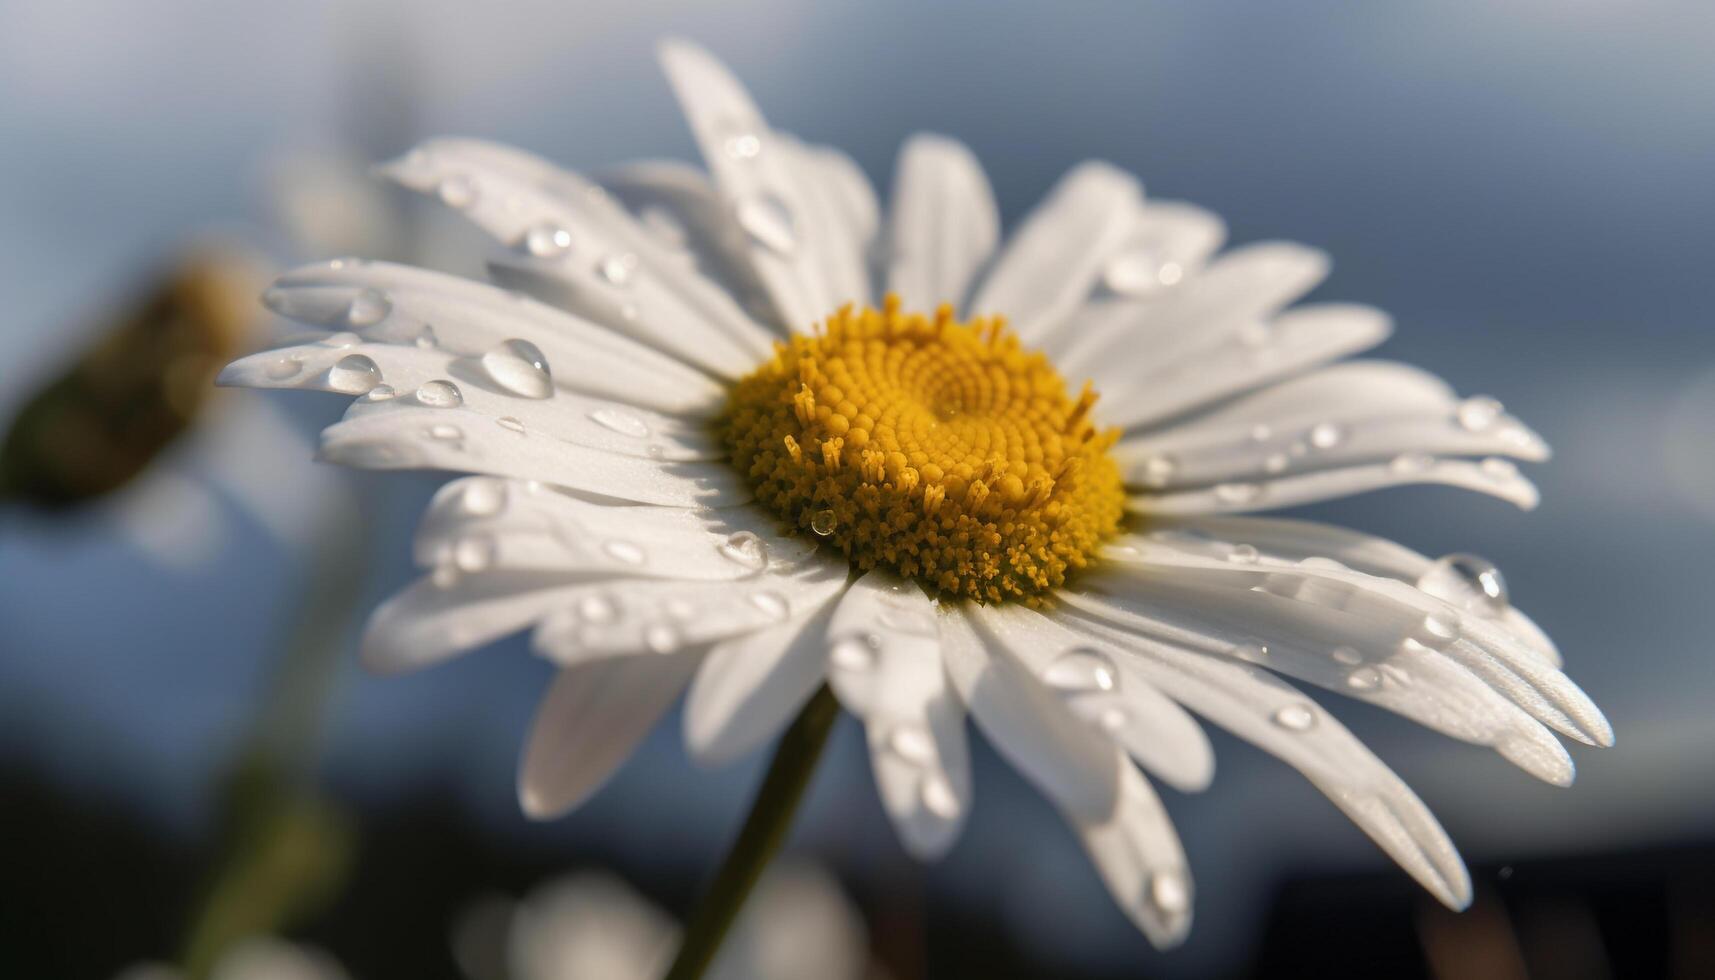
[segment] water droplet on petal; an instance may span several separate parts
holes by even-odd
[[[1394,458],[1390,464],[1390,468],[1393,472],[1401,474],[1414,473],[1420,473],[1429,469],[1434,465],[1434,458],[1424,453],[1404,453]]]
[[[1349,673],[1346,678],[1347,686],[1355,690],[1373,690],[1381,684],[1381,676],[1378,671],[1373,668],[1365,666],[1357,668]]]
[[[1329,449],[1338,445],[1344,439],[1344,430],[1338,425],[1331,422],[1321,422],[1312,427],[1308,437],[1310,445],[1318,449]]]
[[[466,209],[476,202],[478,194],[477,187],[473,179],[467,175],[460,174],[450,176],[440,181],[437,187],[437,195],[444,204],[455,209]]]
[[[1294,702],[1283,706],[1275,711],[1272,718],[1277,725],[1291,731],[1307,731],[1315,726],[1317,718],[1314,707],[1304,703]]]
[[[1188,909],[1190,898],[1187,882],[1182,872],[1171,869],[1157,871],[1150,875],[1148,890],[1148,900],[1157,910],[1170,917],[1182,914]]]
[[[933,742],[928,732],[922,726],[907,723],[896,726],[888,734],[886,740],[887,748],[906,762],[920,766],[929,764],[935,757]]]
[[[602,548],[609,556],[620,562],[631,565],[642,565],[646,558],[644,551],[637,545],[631,542],[622,540],[614,540],[605,543]]]
[[[548,398],[554,391],[549,367],[541,350],[531,342],[520,339],[510,339],[482,354],[481,364],[491,378],[506,391],[526,398],[537,399]]]
[[[1264,494],[1264,488],[1261,484],[1242,482],[1219,483],[1211,490],[1219,502],[1229,505],[1243,505],[1255,502]]]
[[[1243,564],[1252,564],[1258,562],[1260,558],[1260,551],[1253,545],[1241,543],[1233,546],[1228,557],[1230,561]]]
[[[355,327],[364,327],[371,326],[385,319],[391,311],[391,303],[383,293],[374,289],[363,289],[349,303],[345,316],[346,322]]]
[[[1269,651],[1267,645],[1256,643],[1242,643],[1231,648],[1232,656],[1248,662],[1259,663],[1267,660]]]
[[[509,416],[503,416],[496,419],[497,424],[508,431],[521,435],[526,431],[524,424],[517,418]]]
[[[768,548],[762,538],[750,531],[739,531],[729,536],[717,549],[722,556],[746,569],[753,571],[760,571],[766,567],[768,562]]]
[[[1075,648],[1060,655],[1043,670],[1042,679],[1047,685],[1063,692],[1074,693],[1112,691],[1118,684],[1117,671],[1112,661],[1104,652],[1091,648]]]
[[[1272,438],[1273,431],[1270,425],[1260,423],[1253,426],[1249,434],[1251,440],[1258,443],[1266,442]]]
[[[603,258],[599,264],[597,271],[604,280],[613,286],[622,287],[629,285],[638,266],[638,257],[631,253],[617,253]]]
[[[460,498],[461,506],[465,513],[475,516],[489,516],[497,513],[504,508],[507,496],[507,486],[503,481],[489,478],[475,478],[466,482]]]
[[[1477,555],[1460,553],[1444,556],[1433,563],[1418,580],[1417,585],[1423,591],[1458,607],[1496,614],[1505,610],[1511,602],[1504,576],[1494,564]]]
[[[1289,467],[1290,463],[1288,455],[1284,453],[1274,453],[1265,457],[1263,467],[1265,472],[1271,475],[1276,475],[1282,473]]]
[[[944,820],[950,820],[958,816],[959,810],[959,801],[950,783],[938,773],[932,773],[925,776],[920,786],[919,795],[924,808],[932,814]]]
[[[577,605],[577,613],[584,621],[592,623],[603,623],[613,620],[617,614],[617,610],[612,600],[600,594],[589,594],[580,598]]]
[[[463,572],[481,572],[493,564],[497,548],[495,541],[487,535],[472,535],[461,538],[454,546],[453,563]]]
[[[331,334],[319,342],[321,346],[334,349],[342,349],[351,347],[361,343],[362,339],[357,334],[347,331],[339,331]]]
[[[1354,666],[1363,662],[1363,655],[1354,648],[1347,646],[1334,648],[1330,653],[1331,658],[1337,662],[1349,666]]]
[[[462,393],[454,383],[444,380],[432,380],[420,386],[416,392],[416,397],[419,402],[429,407],[448,408],[460,407],[463,403]]]
[[[328,372],[328,383],[334,390],[349,394],[362,394],[370,391],[381,382],[382,373],[375,361],[366,355],[352,354],[341,358]]]
[[[567,229],[553,222],[542,222],[531,227],[524,236],[525,249],[530,255],[540,258],[551,258],[561,256],[569,250],[572,244],[572,236]]]
[[[819,536],[826,537],[833,533],[837,525],[837,518],[832,510],[824,509],[813,513],[811,520],[811,530]]]
[[[722,144],[726,154],[734,160],[747,161],[753,160],[760,155],[762,148],[762,140],[758,134],[747,129],[739,129],[728,134]]]
[[[735,210],[735,216],[738,224],[754,242],[782,255],[789,255],[796,247],[796,236],[792,214],[780,198],[770,193],[740,199]]]
[[[1142,478],[1146,486],[1157,489],[1163,488],[1168,485],[1178,468],[1177,460],[1169,454],[1153,454],[1144,461],[1142,469]]]
[[[268,378],[274,380],[285,380],[297,376],[302,370],[305,364],[299,357],[282,357],[269,363],[265,369],[265,373]]]
[[[456,426],[445,424],[438,424],[428,428],[428,433],[431,438],[441,441],[457,441],[462,439],[463,434],[461,429]]]
[[[1504,410],[1501,402],[1489,396],[1474,396],[1463,401],[1456,407],[1455,416],[1460,426],[1468,431],[1479,432],[1486,430],[1496,422]]]
[[[589,417],[595,422],[612,431],[635,438],[646,438],[650,431],[646,423],[634,415],[614,408],[600,408],[589,413]]]
[[[1115,733],[1124,728],[1129,722],[1129,717],[1125,710],[1118,706],[1108,706],[1100,712],[1097,718],[1097,725],[1108,733]]]
[[[1162,275],[1164,268],[1160,255],[1156,250],[1147,248],[1137,248],[1119,252],[1104,265],[1102,276],[1104,285],[1114,293],[1126,296],[1141,296],[1149,294],[1165,284]]]
[[[838,669],[856,672],[866,671],[875,665],[877,641],[873,638],[848,636],[836,641],[829,651],[830,663]]]
[[[1433,649],[1441,649],[1452,643],[1459,637],[1461,625],[1456,615],[1450,612],[1434,613],[1426,615],[1422,623],[1422,635],[1417,638],[1421,643]]]
[[[385,401],[397,397],[398,393],[392,386],[384,384],[379,384],[368,391],[364,396],[364,401],[375,402]]]
[[[749,598],[751,604],[769,618],[773,620],[782,620],[786,618],[789,612],[789,605],[787,600],[777,592],[766,591],[752,594]]]
[[[416,346],[420,349],[436,349],[439,345],[438,337],[432,325],[424,324],[414,341]]]
[[[681,638],[677,629],[670,625],[662,623],[650,625],[644,632],[644,643],[652,651],[659,654],[666,654],[674,652],[680,646]]]

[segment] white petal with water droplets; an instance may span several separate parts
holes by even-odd
[[[724,405],[725,389],[708,375],[649,346],[516,293],[451,275],[387,263],[338,260],[298,268],[281,277],[263,297],[273,310],[299,321],[357,333],[367,340],[410,346],[438,347],[450,354],[479,357],[509,340],[522,339],[538,347],[553,367],[555,384],[667,413],[708,415]],[[353,324],[350,314],[355,303],[362,313],[366,299],[384,302],[386,312],[375,318],[365,313]]]
[[[898,154],[889,219],[888,291],[900,296],[904,309],[929,313],[945,302],[961,307],[976,271],[988,260],[998,242],[1000,221],[992,190],[978,160],[963,144],[941,135],[917,134],[906,141]]]
[[[1451,841],[1418,797],[1390,770],[1341,725],[1291,687],[1258,668],[1148,640],[1090,619],[1068,618],[1068,624],[1138,653],[1138,663],[1167,695],[1302,772],[1409,873],[1452,909],[1464,908],[1471,898],[1469,876]]]
[[[1102,422],[1127,428],[1152,427],[1230,396],[1263,386],[1382,343],[1391,331],[1391,318],[1377,309],[1351,304],[1312,304],[1290,310],[1269,321],[1257,321],[1181,357],[1156,359],[1148,343],[1136,343],[1133,356],[1115,355],[1085,368],[1104,395],[1099,414]],[[1067,366],[1062,371],[1076,377],[1081,371]]]
[[[1007,243],[970,304],[970,312],[976,316],[1004,315],[1026,345],[1038,345],[1065,323],[1093,286],[1107,261],[1131,233],[1141,213],[1142,189],[1134,177],[1108,164],[1092,160],[1075,167],[1057,182],[1044,200],[1026,218]]]
[[[394,673],[420,669],[523,630],[566,601],[571,589],[561,577],[521,574],[453,577],[452,581],[426,576],[386,600],[369,616],[360,653],[365,667],[379,673]]]
[[[1197,722],[1136,670],[1129,656],[1107,644],[1095,643],[1039,613],[1018,607],[990,606],[975,612],[987,632],[1004,644],[1016,659],[1057,690],[1072,712],[1113,739],[1149,771],[1180,790],[1198,791],[1207,787],[1214,776],[1214,753]],[[1075,674],[1075,660],[1093,661],[1105,673],[1084,684]]]
[[[224,383],[258,387],[301,388],[361,395],[384,383],[397,397],[358,401],[351,410],[352,418],[388,412],[423,402],[411,396],[425,386],[445,381],[457,387],[460,406],[493,419],[509,419],[513,430],[564,441],[576,446],[669,462],[721,459],[727,454],[702,424],[652,410],[572,392],[559,392],[544,398],[525,398],[499,380],[488,365],[489,357],[461,356],[442,349],[363,342],[331,346],[326,342],[265,351],[233,362],[221,375]],[[364,390],[355,390],[345,376],[359,360],[369,372]],[[276,366],[284,361],[300,366],[296,373],[284,376]]]
[[[411,404],[405,395],[391,401],[354,406],[360,410],[323,431],[319,458],[366,469],[435,469],[529,479],[633,502],[674,506],[730,506],[750,499],[750,492],[741,475],[723,462],[669,462],[593,449],[507,425],[493,417],[466,408],[428,406],[419,394]]]
[[[1178,836],[1158,796],[1132,764],[1114,752],[1119,775],[1116,807],[1102,819],[1069,815],[1069,819],[1113,898],[1156,947],[1164,950],[1182,943],[1192,923],[1191,875]]]
[[[917,585],[873,570],[854,582],[833,611],[827,634],[831,648],[860,643],[868,650],[861,662],[841,656],[830,661],[829,683],[841,703],[864,722],[874,772],[883,801],[907,849],[922,859],[940,855],[954,842],[967,814],[971,796],[969,762],[963,724],[964,711],[942,668],[937,610]]]
[[[562,665],[621,654],[658,655],[694,648],[769,628],[822,605],[843,587],[847,568],[834,562],[812,562],[791,574],[760,576],[731,581],[686,581],[638,579],[580,585],[559,610],[539,623],[532,642],[539,654]],[[641,548],[628,554],[641,560]]]
[[[1231,481],[1198,488],[1132,496],[1127,506],[1139,513],[1165,515],[1240,513],[1272,510],[1354,495],[1385,488],[1417,484],[1439,484],[1489,494],[1528,511],[1540,501],[1536,486],[1513,466],[1496,457],[1479,462],[1460,459],[1449,460],[1407,453],[1389,462],[1354,465],[1275,477]]]
[[[685,708],[685,739],[688,752],[698,763],[720,765],[741,757],[782,731],[825,679],[828,662],[826,628],[830,606],[824,603],[789,621],[714,644],[707,653],[688,694]]]
[[[513,147],[473,140],[431,140],[381,169],[407,187],[431,193],[456,173],[480,182],[486,189],[461,212],[514,251],[496,258],[501,268],[551,280],[555,287],[547,295],[566,308],[727,377],[737,376],[768,351],[769,335],[745,315],[725,292],[682,262],[594,183]],[[551,248],[540,248],[532,234],[551,226],[556,240]]]
[[[595,791],[619,768],[682,692],[698,662],[695,655],[683,654],[649,659],[622,657],[576,664],[561,670],[541,701],[525,748],[518,779],[518,794],[523,811],[533,819],[550,819],[574,808]]]
[[[730,581],[786,573],[805,561],[821,560],[814,545],[799,537],[780,536],[770,515],[746,506],[715,511],[592,502],[531,481],[473,477],[450,482],[437,493],[418,530],[415,545],[416,559],[423,567],[438,567],[457,560],[476,541],[485,549],[486,565],[495,569],[560,574],[569,580],[617,577],[713,581]]]
[[[1118,780],[1113,740],[1065,710],[1059,699],[997,639],[979,633],[963,612],[942,618],[940,633],[947,672],[976,723],[1000,753],[1067,814],[1083,819],[1101,820],[1114,811]]]
[[[1122,441],[1114,451],[1128,483],[1151,489],[1173,489],[1234,481],[1256,480],[1361,463],[1390,461],[1404,454],[1511,456],[1534,460],[1546,459],[1548,450],[1542,439],[1515,419],[1501,414],[1475,431],[1458,419],[1461,402],[1437,379],[1412,367],[1384,362],[1353,362],[1325,368],[1281,383],[1174,426]],[[1160,458],[1173,460],[1172,474],[1165,482],[1156,478]]]
[[[820,321],[843,303],[859,298],[840,294],[839,283],[863,280],[864,257],[859,243],[847,237],[846,230],[813,226],[820,190],[806,184],[818,179],[804,171],[803,162],[767,124],[751,97],[729,71],[705,50],[682,40],[670,40],[659,46],[660,59],[709,168],[749,240],[748,255],[787,323],[798,330]],[[835,268],[843,270],[831,281],[828,273]]]

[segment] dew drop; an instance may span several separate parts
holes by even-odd
[[[623,563],[636,566],[644,563],[646,557],[644,551],[637,545],[631,542],[622,540],[613,540],[603,544],[603,550],[612,558]]]
[[[830,662],[835,667],[846,671],[859,672],[871,669],[875,664],[878,641],[872,637],[861,637],[849,636],[836,641],[829,651]]]
[[[1173,456],[1166,454],[1153,454],[1143,462],[1142,473],[1143,481],[1149,487],[1158,489],[1166,487],[1179,467],[1177,461]]]
[[[476,202],[478,192],[474,180],[467,175],[459,174],[442,179],[437,187],[437,195],[444,204],[455,209],[466,209]]]
[[[497,424],[508,431],[521,435],[526,431],[524,424],[517,418],[510,416],[503,416],[496,419]]]
[[[444,380],[432,380],[420,386],[415,394],[417,400],[427,406],[441,408],[452,408],[461,406],[463,402],[462,393],[454,383]]]
[[[397,397],[398,393],[391,385],[379,384],[372,388],[363,396],[365,401],[374,402],[386,401]]]
[[[617,615],[617,610],[612,600],[603,595],[597,594],[588,594],[579,599],[577,606],[577,613],[584,621],[592,623],[603,623],[613,620]]]
[[[1460,625],[1457,616],[1450,612],[1446,613],[1433,613],[1425,616],[1422,624],[1424,637],[1421,642],[1434,649],[1444,648],[1459,637]]]
[[[268,378],[274,380],[285,380],[296,376],[303,370],[304,362],[298,357],[282,357],[269,363],[264,371]]]
[[[1060,655],[1045,668],[1042,675],[1043,682],[1060,691],[1070,693],[1105,692],[1114,690],[1118,683],[1116,667],[1106,654],[1093,648],[1075,648]]]
[[[644,632],[644,643],[652,651],[658,654],[666,654],[671,653],[678,649],[682,641],[678,630],[669,624],[660,623],[649,626]]]
[[[374,325],[386,318],[391,311],[391,303],[383,293],[374,289],[363,289],[349,302],[345,315],[346,322],[355,327],[365,327]]]
[[[363,341],[357,334],[347,331],[340,331],[329,335],[319,342],[321,346],[333,349],[342,349],[354,346]]]
[[[532,226],[525,234],[524,239],[525,250],[531,255],[540,258],[551,258],[563,255],[572,247],[572,237],[569,231],[564,227],[552,222],[543,222]]]
[[[1147,295],[1164,285],[1163,273],[1164,267],[1158,252],[1148,248],[1137,248],[1121,252],[1109,260],[1104,267],[1102,275],[1104,285],[1115,294],[1133,297]]]
[[[1188,907],[1190,899],[1188,886],[1184,875],[1176,870],[1162,870],[1152,873],[1149,880],[1148,895],[1149,902],[1159,911],[1169,916],[1176,916],[1184,913]]]
[[[1108,733],[1118,732],[1128,724],[1130,719],[1124,709],[1118,706],[1109,706],[1100,712],[1097,718],[1097,725]]]
[[[796,247],[796,236],[792,214],[780,198],[770,193],[740,199],[735,210],[735,216],[738,224],[755,243],[782,255],[789,255]]]
[[[462,430],[456,426],[445,424],[435,424],[428,429],[428,435],[435,440],[451,442],[460,440],[463,436]]]
[[[824,509],[813,513],[811,520],[811,530],[820,537],[827,537],[833,533],[837,525],[837,518],[832,510]]]
[[[1252,564],[1258,562],[1260,555],[1259,550],[1253,545],[1241,543],[1234,545],[1228,557],[1230,561],[1245,564]]]
[[[381,381],[382,373],[375,361],[366,355],[352,354],[341,358],[328,372],[328,383],[334,390],[349,394],[362,394],[373,390]]]
[[[635,416],[621,410],[609,408],[600,408],[589,413],[589,418],[604,427],[617,433],[635,438],[646,438],[650,432],[646,423]]]
[[[506,485],[503,481],[485,478],[476,478],[467,482],[461,495],[460,504],[465,513],[475,516],[491,516],[501,511],[505,506],[507,495]]]
[[[631,253],[617,253],[603,258],[597,267],[598,275],[612,286],[621,287],[629,285],[632,281],[638,265],[638,257]]]
[[[1253,442],[1261,443],[1266,442],[1273,437],[1273,432],[1272,427],[1266,424],[1255,424],[1248,435]]]
[[[1434,458],[1424,453],[1404,453],[1394,458],[1390,464],[1390,469],[1395,473],[1402,474],[1423,472],[1431,468],[1434,464]]]
[[[1338,425],[1331,422],[1321,422],[1311,428],[1308,437],[1310,445],[1318,449],[1329,449],[1338,445],[1344,439],[1344,430]]]
[[[1261,484],[1241,482],[1218,483],[1211,491],[1219,502],[1230,505],[1242,505],[1254,502],[1263,495],[1264,489]]]
[[[908,763],[919,766],[926,765],[933,761],[935,756],[933,742],[926,730],[919,725],[911,724],[902,724],[892,728],[887,737],[886,744],[889,750]]]
[[[469,573],[483,571],[493,564],[497,548],[493,539],[487,535],[472,535],[461,538],[455,545],[453,552],[453,562],[460,571]]]
[[[1284,453],[1274,453],[1267,456],[1264,460],[1263,467],[1265,472],[1271,475],[1276,475],[1282,473],[1289,467],[1290,461],[1288,455]]]
[[[1459,607],[1494,613],[1502,612],[1510,605],[1510,599],[1504,576],[1494,564],[1478,555],[1459,553],[1445,556],[1433,563],[1418,580],[1417,585],[1422,591]]]
[[[1460,426],[1468,431],[1481,432],[1491,427],[1498,419],[1504,410],[1502,403],[1493,397],[1485,396],[1474,396],[1463,401],[1456,407],[1455,416]]]
[[[1347,646],[1334,648],[1330,653],[1331,658],[1337,662],[1349,666],[1354,666],[1363,662],[1363,655],[1354,648]]]
[[[1316,723],[1315,709],[1304,703],[1296,702],[1283,706],[1276,710],[1272,717],[1274,723],[1288,730],[1301,732],[1310,730]]]
[[[761,537],[750,531],[739,531],[729,536],[717,549],[723,557],[749,570],[760,571],[765,568],[768,562],[768,547]]]
[[[488,375],[506,391],[526,398],[537,399],[548,398],[553,392],[553,385],[548,364],[541,350],[531,342],[520,339],[508,339],[482,355],[481,362]]]
[[[1266,661],[1269,654],[1268,648],[1265,644],[1252,643],[1236,644],[1231,650],[1231,655],[1246,662],[1258,663]]]
[[[414,341],[416,347],[420,349],[435,349],[439,347],[438,337],[432,325],[424,324]]]
[[[789,605],[787,600],[777,592],[767,591],[754,593],[749,598],[750,603],[771,620],[782,620],[786,618],[789,612]]]
[[[757,133],[746,130],[741,130],[729,134],[723,142],[723,148],[727,155],[735,160],[744,161],[753,160],[760,155],[762,148],[762,140]]]
[[[1378,671],[1371,667],[1364,666],[1351,671],[1346,678],[1346,684],[1350,689],[1365,691],[1374,689],[1380,686],[1382,678]]]

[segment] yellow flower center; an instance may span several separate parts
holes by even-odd
[[[884,567],[916,580],[931,593],[994,602],[1019,599],[1033,604],[1091,561],[1100,542],[1118,528],[1125,504],[1119,471],[1107,453],[1119,432],[1097,429],[1087,416],[1097,397],[1088,384],[1075,399],[1044,355],[1024,350],[999,318],[959,322],[945,305],[932,317],[901,312],[897,298],[889,296],[883,310],[843,308],[829,318],[823,330],[777,343],[774,356],[736,384],[720,429],[736,466],[747,475],[757,498],[790,525],[818,536],[861,569]]]

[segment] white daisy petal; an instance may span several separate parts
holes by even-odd
[[[571,589],[561,577],[523,574],[466,576],[426,576],[385,601],[370,615],[360,649],[363,666],[376,673],[401,673],[426,667],[525,629],[568,600]]]
[[[465,408],[437,407],[420,390],[411,403],[361,403],[342,421],[324,430],[318,458],[364,469],[435,469],[529,479],[633,502],[674,506],[729,506],[750,499],[748,484],[732,467],[720,462],[668,462],[577,446]],[[457,389],[450,382],[436,383]]]
[[[807,223],[834,247],[820,247],[814,253],[832,293],[851,303],[869,304],[873,291],[869,265],[878,225],[877,207],[873,188],[858,167],[845,155],[828,147],[803,144],[785,133],[775,133],[775,148],[786,155],[803,188]]]
[[[631,217],[595,183],[514,148],[476,140],[431,140],[381,170],[406,187],[436,195],[513,250],[495,258],[503,269],[552,281],[550,296],[566,308],[726,377],[739,376],[769,350],[770,334],[751,321],[724,291],[695,272]],[[449,197],[448,186],[463,187],[456,197]]]
[[[896,166],[889,228],[888,291],[899,296],[905,309],[933,311],[943,302],[961,306],[977,270],[988,260],[998,242],[1000,221],[992,190],[978,160],[962,143],[939,135],[917,134],[901,147]]]
[[[1148,428],[1225,398],[1260,387],[1374,346],[1385,340],[1391,330],[1391,318],[1377,309],[1351,304],[1312,304],[1290,310],[1269,321],[1253,321],[1236,332],[1222,334],[1220,342],[1197,350],[1177,359],[1153,360],[1148,343],[1137,343],[1133,357],[1117,356],[1086,368],[1104,394],[1101,417],[1108,423],[1130,429]]]
[[[683,261],[691,262],[705,276],[722,285],[740,306],[781,336],[788,328],[749,261],[746,236],[705,171],[677,160],[649,160],[628,164],[601,175],[601,183],[668,247],[677,249]]]
[[[819,191],[805,184],[818,178],[805,172],[804,160],[773,132],[742,85],[710,53],[685,41],[675,40],[661,44],[660,59],[710,170],[732,208],[735,220],[748,237],[750,259],[788,324],[803,330],[854,297],[839,293],[825,271],[837,266],[861,271],[841,276],[840,282],[861,279],[864,258],[856,241],[811,222]]]
[[[652,348],[519,294],[449,275],[387,263],[344,259],[299,268],[282,276],[262,298],[274,311],[299,321],[357,333],[365,339],[399,345],[437,347],[453,354],[478,358],[518,340],[540,350],[557,385],[669,413],[708,415],[724,404],[725,390],[706,374]]]
[[[352,406],[351,417],[390,412],[413,405],[439,407],[456,397],[457,405],[505,424],[511,431],[536,434],[586,448],[668,462],[721,459],[727,454],[704,424],[610,400],[554,389],[549,369],[532,348],[519,346],[499,349],[481,357],[460,355],[437,348],[422,348],[356,341],[355,335],[333,335],[323,341],[265,351],[233,362],[222,374],[223,383],[262,388],[295,388],[369,395]]]
[[[694,759],[706,765],[722,765],[750,752],[785,728],[827,676],[827,620],[832,608],[826,604],[811,612],[746,635],[718,642],[709,649],[687,696],[684,724],[687,750]]]
[[[1353,615],[1240,588],[1185,581],[1164,574],[1161,581],[1131,588],[1116,583],[1113,590],[1067,599],[1074,607],[1122,623],[1132,631],[1203,652],[1250,662],[1393,711],[1449,736],[1490,747],[1540,779],[1563,786],[1573,779],[1573,763],[1564,748],[1542,724],[1455,660],[1422,644],[1400,640],[1398,632]]]
[[[1112,812],[1103,818],[1069,817],[1080,838],[1114,900],[1157,948],[1166,949],[1178,945],[1188,934],[1192,919],[1192,892],[1191,877],[1179,839],[1159,798],[1136,768],[1114,752],[1118,778],[1117,803]]]
[[[1493,399],[1458,400],[1434,377],[1404,365],[1375,362],[1354,362],[1330,367],[1278,384],[1171,428],[1122,441],[1114,450],[1127,482],[1152,491],[1273,477],[1352,464],[1389,461],[1408,453],[1481,456],[1496,455],[1542,460],[1548,455],[1546,443],[1522,423],[1504,413]]]
[[[1342,725],[1291,687],[1258,668],[1149,641],[1094,620],[1068,618],[1068,623],[1137,654],[1137,662],[1160,688],[1176,700],[1302,772],[1409,873],[1447,905],[1458,910],[1469,904],[1471,893],[1469,875],[1447,835],[1416,795]]]
[[[1610,744],[1613,732],[1601,713],[1581,690],[1532,648],[1486,617],[1466,615],[1447,601],[1392,578],[1366,575],[1324,557],[1291,564],[1235,547],[1232,557],[1211,557],[1155,539],[1133,538],[1111,552],[1113,563],[1091,578],[1093,586],[1132,600],[1141,616],[1156,621],[1206,622],[1209,632],[1246,630],[1248,618],[1270,635],[1242,637],[1245,643],[1267,643],[1276,638],[1330,651],[1344,643],[1374,659],[1392,656],[1400,647],[1433,649],[1470,670],[1543,723],[1573,737],[1594,744]],[[1226,609],[1199,608],[1192,591],[1206,583],[1231,594],[1215,600]]]
[[[421,567],[451,567],[465,573],[494,570],[558,573],[569,579],[628,578],[727,581],[781,574],[816,555],[815,545],[801,538],[778,535],[770,518],[751,508],[731,508],[716,512],[642,505],[625,506],[587,500],[532,482],[474,476],[449,483],[438,492],[418,530],[414,551]]]
[[[1107,736],[1068,713],[1055,695],[1000,642],[977,633],[975,624],[962,613],[941,617],[940,632],[946,670],[975,722],[999,752],[1070,817],[1100,821],[1115,811],[1118,779],[1114,745]]]
[[[1038,345],[1067,320],[1095,283],[1105,261],[1128,239],[1141,213],[1142,189],[1134,177],[1106,163],[1091,160],[1068,171],[1013,235],[969,305],[973,315],[1004,315],[1025,344]]]
[[[655,655],[672,653],[759,631],[820,607],[843,587],[847,568],[835,562],[813,562],[790,575],[768,575],[728,582],[635,579],[617,582],[597,582],[576,587],[561,608],[538,624],[532,643],[539,654],[561,665],[622,654]]]
[[[874,771],[883,801],[907,849],[920,858],[937,857],[951,846],[963,824],[971,798],[969,762],[963,724],[964,711],[942,668],[936,610],[918,586],[873,570],[854,582],[835,609],[828,627],[830,686],[843,705],[864,721]]]
[[[1297,561],[1318,557],[1332,559],[1359,571],[1404,581],[1459,606],[1463,613],[1490,618],[1552,666],[1560,667],[1563,661],[1554,643],[1539,626],[1507,600],[1503,578],[1497,586],[1498,571],[1478,556],[1457,554],[1434,560],[1392,541],[1348,529],[1309,521],[1250,517],[1199,517],[1156,522],[1165,530],[1182,528],[1232,542],[1244,542],[1286,561]],[[1487,577],[1487,581],[1468,581],[1479,576]]]
[[[561,669],[541,702],[525,750],[518,778],[519,801],[525,813],[535,820],[549,819],[571,810],[593,793],[613,774],[677,699],[694,671],[698,657],[692,654],[646,658],[620,657],[581,663]]]
[[[1370,463],[1253,480],[1237,480],[1192,489],[1132,496],[1128,504],[1133,511],[1146,514],[1175,515],[1237,513],[1273,510],[1353,495],[1390,487],[1420,484],[1439,484],[1489,494],[1528,511],[1539,502],[1538,488],[1509,461],[1497,456],[1478,461],[1441,459],[1408,451],[1386,463]]]
[[[1188,792],[1206,788],[1214,776],[1214,753],[1200,726],[1176,703],[1159,691],[1130,661],[1103,644],[1094,643],[1041,614],[1019,607],[991,606],[972,613],[1017,659],[1056,692],[1076,715],[1111,737],[1145,768],[1169,784]]]

